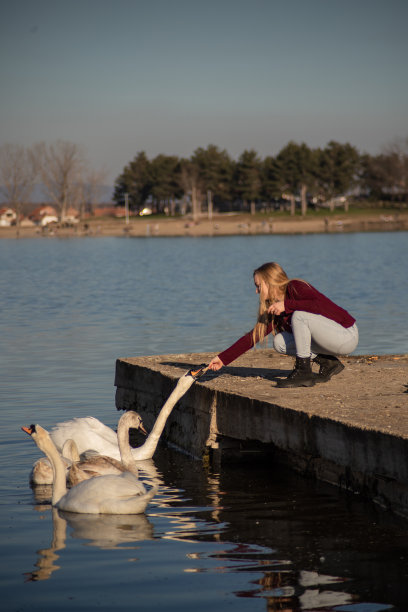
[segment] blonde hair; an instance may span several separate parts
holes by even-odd
[[[274,322],[274,315],[268,314],[267,309],[274,302],[284,300],[286,293],[287,286],[290,280],[281,266],[275,262],[270,262],[262,265],[253,271],[253,276],[257,275],[261,281],[266,284],[268,291],[267,297],[263,296],[261,290],[259,292],[259,308],[257,322],[253,330],[253,336],[254,346],[258,341],[262,342],[265,336],[268,324],[272,321],[272,332],[274,336],[276,332]]]

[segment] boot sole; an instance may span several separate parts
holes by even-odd
[[[309,380],[311,381],[306,381],[302,383],[294,384],[285,384],[285,380],[284,382],[283,380],[281,384],[278,382],[276,386],[279,388],[292,388],[307,387],[311,387],[315,385],[318,381],[316,380]]]
[[[336,364],[336,365],[330,372],[329,374],[325,376],[321,376],[317,375],[317,379],[316,381],[317,383],[324,382],[328,382],[334,375],[338,374],[342,371],[344,370],[345,366],[340,362]]]

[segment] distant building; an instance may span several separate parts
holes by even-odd
[[[29,215],[29,219],[37,225],[43,226],[43,227],[51,223],[57,223],[59,219],[58,220],[58,215],[56,210],[53,206],[49,205],[40,205]]]
[[[27,217],[22,217],[20,224],[21,227],[32,227],[36,225],[32,220]]]
[[[65,216],[61,219],[62,224],[69,225],[74,225],[78,223],[79,223],[79,214],[78,210],[72,207],[70,207],[66,212]]]
[[[104,206],[95,206],[92,208],[92,212],[85,215],[86,218],[107,216],[110,217],[125,217],[126,213],[125,207],[116,206],[112,205],[106,205]]]
[[[0,208],[0,226],[4,227],[8,227],[17,224],[18,212],[11,208],[6,206],[7,207],[4,207]]]

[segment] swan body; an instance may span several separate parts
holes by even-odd
[[[119,460],[120,454],[116,432],[112,429],[94,417],[89,416],[87,417],[77,417],[57,424],[51,429],[50,434],[51,438],[58,449],[61,449],[66,439],[71,438],[75,440],[79,453],[92,449],[98,453],[102,453],[113,457]]]
[[[106,475],[84,481],[67,490],[64,463],[48,432],[39,425],[21,428],[30,435],[39,448],[47,457],[53,466],[54,476],[52,499],[52,505],[59,509],[71,512],[91,514],[138,514],[144,512],[147,505],[157,491],[157,487],[153,487],[147,492],[144,486],[139,480],[137,474],[126,471],[119,475]]]
[[[58,508],[69,512],[93,514],[138,514],[144,512],[148,503],[158,489],[152,489],[148,492],[135,474],[126,471],[119,475],[106,475],[84,480],[70,489],[55,503]]]
[[[41,457],[34,462],[29,479],[31,485],[48,485],[53,483],[53,469],[51,464],[47,457]],[[63,445],[61,453],[67,475],[72,464],[72,463],[80,459],[76,444],[72,439],[66,439]]]
[[[119,448],[121,461],[107,455],[101,455],[94,450],[82,453],[79,461],[72,464],[68,472],[68,484],[74,485],[82,481],[99,475],[114,474],[118,475],[127,470],[138,474],[136,463],[132,455],[131,448],[129,442],[129,432],[130,428],[141,428],[142,424],[140,416],[135,411],[128,411],[123,414],[119,420],[117,431],[117,441]]]
[[[94,417],[78,417],[57,424],[51,429],[50,436],[59,450],[68,438],[74,439],[78,447],[79,453],[91,448],[102,454],[121,460],[117,434],[113,430]],[[187,371],[179,380],[175,388],[161,409],[152,430],[143,445],[130,449],[133,459],[139,461],[152,458],[166,423],[167,419],[178,400],[183,396],[196,379]]]

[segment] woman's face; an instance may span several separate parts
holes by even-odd
[[[256,293],[259,294],[261,299],[265,301],[268,299],[268,288],[265,282],[261,278],[258,274],[254,274],[254,282],[256,290]]]

